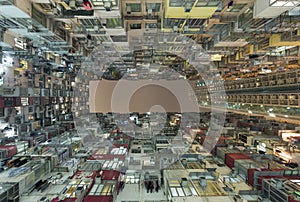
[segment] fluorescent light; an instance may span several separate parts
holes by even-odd
[[[295,6],[300,2],[296,1],[287,1],[279,0],[281,1],[275,0],[270,0],[270,6],[275,7],[293,7]]]
[[[284,1],[278,1],[274,3],[271,5],[274,7],[281,7],[285,5],[287,3]]]
[[[269,116],[271,117],[275,117],[277,116],[273,113],[269,113]]]
[[[287,50],[295,47],[296,46],[282,46],[277,48],[276,47],[275,52],[279,52]]]
[[[288,2],[283,6],[287,7],[291,7],[295,6],[294,2]]]

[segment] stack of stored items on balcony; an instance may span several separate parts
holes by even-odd
[[[282,168],[273,167],[269,168],[263,168],[257,169],[259,168],[254,168],[248,169],[248,172],[247,183],[253,187],[257,189],[261,189],[261,179],[266,178],[278,177],[282,177],[288,179],[298,179],[300,175],[300,170],[292,170],[288,168]]]
[[[92,187],[89,193],[85,198],[84,202],[97,201],[114,201],[118,193],[120,181],[120,175],[123,175],[118,171],[108,170],[104,170],[100,172],[100,175],[95,178],[95,182]]]
[[[103,155],[92,155],[92,157],[88,159],[91,161],[95,160],[101,163],[102,165],[102,169],[109,170],[116,170],[120,168],[124,163],[125,159],[125,156],[123,155],[116,155],[110,154],[107,154]]]
[[[0,145],[0,150],[4,151],[3,158],[8,158],[12,157],[17,154],[17,146],[15,145],[2,145],[1,147]]]
[[[262,183],[262,195],[266,198],[272,201],[287,202],[293,202],[300,201],[299,192],[300,194],[300,186],[292,181],[286,179],[278,178],[272,178],[270,179],[264,179]]]
[[[71,178],[71,179],[68,184],[63,190],[60,194],[60,198],[64,198],[63,202],[70,201],[81,201],[83,200],[85,195],[90,191],[96,177],[99,176],[99,171],[77,171]]]

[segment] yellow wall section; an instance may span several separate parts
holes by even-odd
[[[276,46],[300,46],[300,41],[281,41],[281,35],[279,34],[272,34],[269,40],[269,46],[273,47]]]
[[[277,46],[275,45],[279,43],[281,39],[280,38],[281,35],[279,34],[272,34],[269,39],[269,45],[272,46]]]
[[[239,56],[239,52],[236,52],[235,59],[235,60],[239,60],[240,59]]]
[[[169,0],[166,0],[165,3],[165,17],[168,18],[207,18],[211,16],[218,8],[219,7],[193,7],[190,12],[185,12],[184,7],[169,7]]]
[[[250,48],[249,54],[253,54],[254,52],[254,45],[250,45],[249,50]]]

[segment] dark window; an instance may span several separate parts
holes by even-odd
[[[141,29],[141,24],[130,24],[130,29]]]
[[[147,23],[146,26],[146,28],[152,29],[156,29],[157,27],[157,23]]]

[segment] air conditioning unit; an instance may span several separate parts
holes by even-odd
[[[126,9],[127,14],[131,14],[131,7],[129,6],[127,6]]]
[[[187,187],[188,186],[188,182],[187,178],[181,178],[181,186],[183,187]]]
[[[173,26],[173,31],[176,32],[178,31],[178,26]]]
[[[70,0],[69,3],[69,5],[72,10],[76,10],[76,0]]]
[[[187,26],[186,24],[184,27],[184,32],[187,32],[189,28],[188,24]]]
[[[110,1],[106,1],[104,4],[104,7],[106,11],[111,11],[112,7],[111,9],[112,6]]]
[[[191,3],[187,3],[185,7],[185,12],[190,12],[192,8],[193,5]]]
[[[149,14],[147,15],[152,15],[152,11],[153,13],[152,9],[148,9],[147,13]]]

